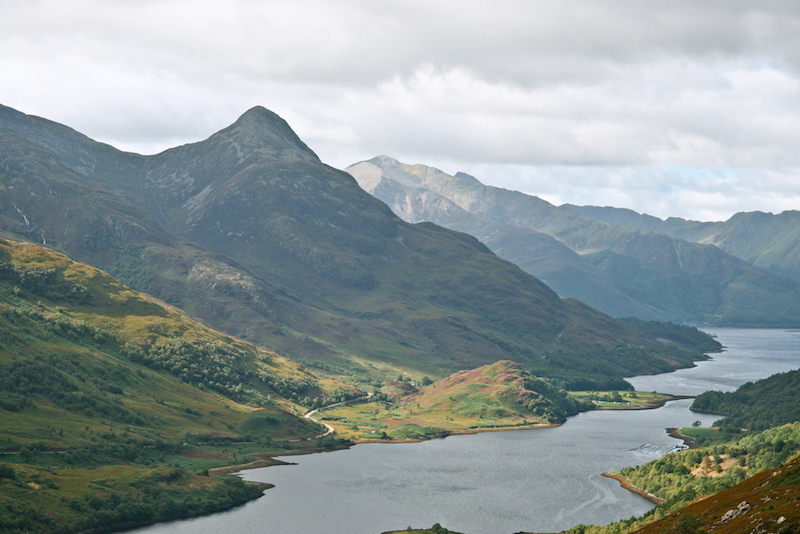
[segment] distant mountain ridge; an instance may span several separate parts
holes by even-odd
[[[800,211],[792,210],[776,214],[760,212],[741,212],[722,222],[703,222],[674,218],[663,220],[652,216],[639,214],[633,211],[606,207],[564,205],[572,210],[592,219],[617,224],[624,224],[638,230],[660,232],[684,240],[697,243],[714,245],[722,250],[770,273],[800,282]]]
[[[560,377],[563,385],[572,380],[618,381],[619,377],[684,367],[700,354],[665,346],[632,326],[615,321],[577,301],[562,300],[543,283],[496,256],[475,238],[430,224],[411,225],[396,217],[386,205],[361,190],[349,174],[324,165],[280,117],[261,107],[252,108],[229,127],[200,142],[177,147],[151,157],[125,153],[96,142],[64,126],[0,106],[0,232],[47,245],[103,269],[136,289],[151,293],[219,329],[269,347],[311,367],[338,375],[396,376],[398,372],[439,376],[509,358],[540,374]]]
[[[462,173],[452,176],[432,167],[404,164],[384,155],[347,167],[363,188],[385,202],[403,219],[414,222],[426,220],[475,235],[496,253],[545,281],[563,296],[578,298],[612,315],[704,324],[747,326],[796,326],[800,324],[800,284],[765,272],[716,247],[691,242],[651,230],[641,231],[617,222],[635,219],[642,226],[660,227],[659,223],[632,213],[613,211],[614,221],[596,220],[568,207],[556,207],[539,198],[482,184],[475,178]]]

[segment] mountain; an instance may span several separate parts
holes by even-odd
[[[256,406],[284,413],[283,418],[294,419],[301,396],[321,396],[334,389],[329,381],[320,379],[286,358],[225,335],[200,324],[175,309],[137,293],[105,273],[38,245],[0,239],[0,409],[4,410],[4,430],[13,435],[14,418],[35,419],[29,407],[58,414],[74,412],[77,426],[120,423],[131,425],[128,431],[152,439],[175,439],[173,418],[185,415],[179,411],[206,405],[213,411],[226,411],[226,417],[197,424],[195,429],[231,437],[227,423],[246,417]],[[147,416],[154,395],[180,405],[177,411],[157,407],[158,417]],[[53,446],[79,432],[76,427],[47,445]],[[27,445],[37,439],[53,440],[48,434],[26,436]],[[222,408],[224,404],[236,406],[234,410]]]
[[[693,243],[667,235],[592,219],[566,207],[556,207],[541,199],[521,193],[484,185],[475,178],[462,173],[451,176],[437,169],[420,165],[407,165],[382,155],[350,166],[346,170],[354,176],[363,188],[385,202],[400,216],[409,221],[429,220],[456,229],[472,233],[498,254],[551,284],[562,295],[581,299],[603,311],[615,315],[704,324],[747,326],[797,326],[800,322],[800,284],[765,272],[713,246]]]
[[[496,256],[474,238],[429,224],[409,224],[396,217],[387,206],[361,190],[351,176],[323,164],[282,119],[262,107],[252,108],[229,127],[200,142],[177,147],[151,157],[125,153],[92,140],[64,126],[4,107],[0,108],[0,231],[62,251],[79,261],[102,268],[137,290],[145,291],[223,331],[266,346],[326,373],[366,380],[403,373],[438,376],[508,358],[549,376],[598,380],[688,366],[697,353],[680,352],[577,301],[561,299],[543,283]]]
[[[543,232],[491,220],[469,212],[438,192],[398,176],[402,171],[393,174],[387,179],[378,168],[369,168],[364,164],[347,169],[365,190],[387,203],[395,213],[408,222],[417,223],[427,221],[474,236],[498,255],[537,277],[563,297],[574,297],[615,317],[632,316],[658,318],[659,314],[622,293],[615,283],[560,241]],[[474,184],[480,183],[473,178],[460,172],[452,181],[464,180]],[[380,169],[387,169],[390,165],[399,166],[399,162],[392,162],[387,158],[380,158]],[[410,166],[411,173],[436,171],[422,166]],[[437,172],[434,179],[447,181],[450,177]]]
[[[105,273],[36,244],[0,239],[0,463],[0,529],[4,532],[100,532],[138,524],[221,511],[260,496],[263,488],[234,478],[209,477],[208,468],[250,460],[253,450],[286,450],[279,443],[298,441],[297,448],[325,430],[299,415],[303,409],[297,403],[301,396],[331,397],[351,387],[314,376],[294,362],[201,325],[175,309],[130,289]]]
[[[776,214],[757,212],[737,213],[725,222],[701,222],[675,218],[661,219],[647,215],[641,215],[633,211],[607,207],[564,205],[572,210],[592,219],[617,224],[624,224],[635,229],[659,232],[691,242],[714,245],[722,250],[770,273],[800,282],[800,211],[793,210]]]

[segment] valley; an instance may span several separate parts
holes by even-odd
[[[408,447],[465,447],[469,470],[433,455],[426,467],[432,477],[480,468],[485,481],[496,480],[493,495],[507,495],[506,476],[525,484],[545,469],[550,483],[569,476],[579,484],[568,491],[577,499],[546,522],[535,523],[518,500],[483,512],[519,517],[518,528],[569,528],[582,513],[621,499],[624,491],[585,475],[626,468],[632,452],[649,461],[675,449],[673,445],[641,443],[664,421],[658,415],[689,404],[658,388],[634,391],[635,378],[693,371],[711,363],[723,344],[687,322],[740,326],[797,326],[800,286],[786,277],[794,256],[775,232],[763,232],[783,245],[753,249],[750,256],[777,254],[787,260],[771,271],[716,247],[599,220],[518,193],[488,188],[473,178],[380,158],[351,172],[399,195],[383,202],[364,191],[350,174],[325,165],[279,116],[258,106],[207,139],[148,156],[119,151],[59,124],[0,105],[0,525],[10,532],[94,532],[207,514],[258,499],[258,503],[285,498],[281,490],[262,493],[273,481],[246,482],[221,468],[286,460],[266,471],[268,476],[310,461],[313,470],[298,477],[326,491],[349,482],[326,478],[323,457],[358,457],[378,442],[425,441]],[[602,453],[567,476],[557,471],[573,457],[568,444],[577,441],[599,453],[633,417],[639,422],[607,468]],[[402,518],[433,525],[451,505],[435,499],[441,493],[479,494],[472,481],[422,488],[427,516]],[[755,417],[768,432],[794,418],[777,389],[759,385],[780,417],[760,411]],[[387,471],[363,486],[372,493],[415,481]],[[733,410],[738,398],[708,394],[697,401],[709,410]],[[480,459],[497,453],[505,443],[520,442],[503,467]],[[397,512],[365,514],[372,532]],[[525,253],[515,255],[485,236],[502,235]],[[555,441],[531,455],[529,439],[556,435]],[[640,515],[650,508],[625,495],[623,509]],[[483,526],[479,517],[456,526],[464,532]],[[725,241],[721,235],[699,232],[692,239]],[[345,502],[313,503],[345,511]],[[403,202],[418,211],[393,213]],[[461,503],[459,522],[473,516]],[[609,523],[622,516],[594,514]],[[739,419],[719,431],[731,434]]]

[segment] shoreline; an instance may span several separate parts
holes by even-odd
[[[209,469],[209,475],[241,478],[236,474],[247,470],[280,465],[297,465],[292,462],[282,461],[281,457],[321,453],[347,449],[359,444],[380,443],[417,443],[434,439],[442,439],[452,435],[469,435],[487,432],[499,432],[519,430],[530,430],[559,427],[565,423],[542,423],[538,424],[465,429],[442,434],[417,438],[397,439],[354,440],[335,448],[315,448],[300,450],[293,450],[275,454],[269,453],[255,455],[257,459],[246,463],[223,466]],[[232,509],[262,497],[265,491],[274,488],[274,484],[265,482],[245,481],[256,485],[260,492],[250,499],[235,503],[212,512],[189,516],[183,516],[144,522],[140,524],[128,524],[124,526],[111,527],[110,531],[124,531],[149,525],[214,514]],[[607,471],[600,476],[617,480],[624,489],[637,494],[657,505],[664,503],[662,499],[635,486],[625,477]],[[619,407],[595,408],[599,410],[631,411],[660,408],[668,402],[694,397],[688,396],[667,395],[667,398],[635,407]],[[690,448],[692,444],[689,437],[678,433],[676,429],[667,429],[670,435],[685,442]]]
[[[348,449],[358,444],[381,443],[392,444],[417,443],[434,439],[442,439],[452,435],[469,435],[487,432],[499,432],[519,430],[530,430],[559,427],[565,423],[542,423],[538,424],[496,427],[474,428],[454,431],[441,434],[417,438],[397,439],[368,439],[352,440],[348,443],[333,449],[327,448],[316,448],[288,451],[276,454],[267,453],[255,456],[259,459],[247,463],[224,466],[209,469],[209,474],[216,476],[226,476],[240,478],[236,474],[247,470],[280,465],[295,465],[294,463],[281,460],[282,457],[312,454]],[[617,480],[623,488],[637,494],[658,505],[664,503],[662,499],[635,486],[625,477],[608,472],[600,474],[604,477]],[[694,396],[669,395],[665,398],[634,407],[616,407],[594,408],[600,410],[634,411],[660,408],[668,402],[689,398]],[[245,481],[255,484],[261,492],[247,502],[260,498],[266,490],[274,488],[274,484],[263,482]],[[691,448],[692,444],[689,437],[678,433],[676,429],[667,429],[670,435],[681,440]],[[154,524],[166,521],[161,520],[147,524]],[[244,502],[231,506],[229,509],[245,503]],[[178,520],[183,518],[176,518],[172,520]]]
[[[627,477],[609,472],[605,472],[600,475],[604,477],[616,480],[620,483],[621,487],[631,492],[639,495],[657,505],[664,504],[666,501],[650,493],[635,486]]]
[[[275,458],[290,456],[312,454],[347,449],[358,444],[381,443],[418,443],[435,439],[442,439],[448,436],[461,435],[469,435],[487,432],[494,432],[551,428],[562,426],[565,423],[540,423],[538,424],[477,428],[449,431],[445,433],[415,438],[391,439],[360,439],[350,440],[349,444],[332,449],[313,448],[304,450],[297,450],[274,454],[270,453],[265,453],[257,460],[243,464],[239,464],[209,469],[209,473],[222,476],[233,475],[240,471],[278,465],[294,465],[290,462],[284,462]],[[695,396],[663,394],[666,398],[634,407],[599,407],[595,410],[635,411],[661,408],[668,402],[693,398]],[[680,439],[691,448],[691,437],[680,435],[673,435],[676,439]],[[319,408],[305,415],[306,417],[319,410]],[[314,439],[313,437],[300,440]],[[309,419],[318,422],[315,418]],[[678,429],[667,429],[669,431]]]
[[[415,438],[388,439],[361,439],[351,440],[354,445],[358,444],[381,443],[418,443],[435,439],[442,439],[449,436],[464,435],[468,435],[489,432],[511,431],[518,430],[528,430],[559,427],[564,423],[542,423],[537,424],[510,426],[494,427],[476,428],[461,430],[448,431],[444,433]]]
[[[627,477],[611,472],[606,472],[601,474],[604,477],[613,479],[618,481],[623,488],[633,493],[635,493],[658,505],[662,504],[666,501],[634,485]],[[694,439],[680,432],[680,428],[671,427],[666,429],[668,435],[676,439],[683,441],[684,445],[689,449],[695,448],[695,443]]]
[[[663,399],[655,400],[645,402],[638,406],[632,407],[617,407],[613,406],[597,407],[594,409],[599,410],[615,410],[620,411],[627,410],[632,411],[654,409],[659,408],[672,401],[697,398],[693,395],[675,395],[663,393],[658,393],[667,397]]]
[[[676,439],[681,439],[689,450],[696,447],[695,440],[691,437],[680,432],[680,428],[666,428],[668,435]]]

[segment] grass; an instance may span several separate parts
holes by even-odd
[[[507,427],[546,425],[562,421],[565,416],[590,407],[588,403],[573,398],[547,381],[533,376],[513,362],[503,361],[468,371],[461,371],[427,386],[418,387],[409,383],[389,382],[373,402],[342,405],[326,409],[318,416],[334,428],[341,437],[356,440],[393,439],[417,439],[446,434]]]
[[[570,391],[570,394],[580,399],[590,401],[599,409],[624,410],[649,409],[657,407],[662,405],[666,402],[675,398],[671,395],[652,392],[624,391],[610,391],[606,392],[586,391]]]
[[[320,379],[288,359],[221,334],[152,299],[135,293],[104,273],[37,246],[0,240],[0,433],[0,523],[11,531],[78,532],[124,523],[178,517],[224,509],[260,494],[260,489],[237,480],[207,476],[207,469],[257,460],[265,454],[341,446],[337,439],[305,440],[325,431],[322,426],[298,416],[307,409],[296,402],[298,396],[320,397],[351,395],[355,388],[332,379]],[[189,370],[199,376],[214,376],[216,387],[186,379]],[[71,296],[73,287],[81,287],[78,300]],[[236,388],[226,386],[232,376],[239,382]],[[170,357],[168,366],[152,356]]]

